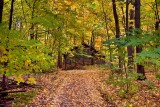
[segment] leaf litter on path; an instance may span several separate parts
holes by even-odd
[[[102,82],[101,81],[99,77],[99,71],[95,70],[70,70],[66,71],[59,71],[58,74],[54,75],[49,75],[41,78],[40,82],[42,83],[44,87],[40,90],[39,89],[39,93],[33,100],[30,104],[29,106],[32,107],[116,107],[115,105],[108,102],[104,99],[103,99],[101,94],[99,90],[98,89],[101,85]]]

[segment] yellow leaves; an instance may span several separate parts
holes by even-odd
[[[102,37],[98,36],[95,41],[95,46],[96,48],[100,48],[101,47],[101,43]]]
[[[81,20],[77,20],[77,23],[80,24],[83,22]]]
[[[71,2],[72,1],[66,0],[63,2],[67,5],[71,5],[73,3]]]
[[[14,80],[17,81],[18,86],[21,82],[25,82],[23,78],[22,79],[22,75],[17,76]],[[35,78],[28,78],[27,81],[28,84],[36,84],[36,82]]]
[[[6,56],[8,53],[4,47],[0,46],[0,62],[3,62],[1,63],[6,62],[7,62],[9,58],[7,57],[9,56]],[[5,55],[4,56],[4,54],[5,54]]]
[[[87,36],[91,37],[92,33],[88,31],[86,33]]]
[[[20,75],[16,77],[15,80],[15,82],[16,80],[18,85],[22,82],[24,82],[24,78],[23,80],[22,75]]]
[[[129,10],[133,10],[134,12],[134,5],[130,4],[129,5]]]
[[[11,59],[12,57],[12,55],[10,54],[8,54],[8,59]]]
[[[145,6],[146,11],[149,11],[153,9],[148,5]]]
[[[99,1],[98,0],[94,0],[94,2],[93,3],[97,5],[99,5]]]
[[[1,46],[0,47],[0,52],[4,52],[3,53],[5,52],[5,48]]]
[[[27,83],[30,84],[36,84],[36,82],[35,78],[28,78]]]
[[[8,57],[6,56],[2,56],[0,60],[0,62],[7,62],[8,61]]]
[[[0,46],[0,57],[4,56],[3,55],[8,53],[4,47]]]
[[[24,64],[26,65],[24,66],[29,66],[31,64],[31,60],[29,59],[30,60],[26,60]]]
[[[133,107],[133,105],[131,104],[129,104],[128,107]]]
[[[77,6],[74,4],[75,5],[71,5],[71,10],[75,10]]]
[[[76,31],[73,29],[68,29],[68,31],[74,33]]]

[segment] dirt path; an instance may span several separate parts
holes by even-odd
[[[50,75],[46,75],[46,77],[41,78],[42,84],[44,87],[35,98],[31,104],[30,103],[30,107],[115,107],[108,103],[102,98],[100,93],[98,90],[98,88],[101,84],[99,77],[99,71],[87,70],[71,70],[69,71],[60,71],[56,76]]]

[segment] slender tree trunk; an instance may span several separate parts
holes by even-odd
[[[64,69],[67,70],[67,60],[68,54],[66,53],[63,55],[64,59]]]
[[[2,22],[3,9],[4,1],[2,0],[0,2],[0,25]],[[1,86],[2,84],[2,89],[5,89],[6,88],[5,83],[5,77],[6,79],[5,74],[3,74],[2,81]],[[0,53],[2,53],[1,51]]]
[[[91,41],[91,45],[90,43],[91,47],[91,50],[90,48],[92,58],[91,59],[91,65],[94,65],[94,51],[93,53],[92,48],[96,47],[95,46],[95,37],[94,30],[92,30]]]
[[[63,63],[62,58],[61,45],[61,39],[59,37],[58,42],[58,65],[57,63],[58,68],[62,68]],[[59,29],[58,29],[59,31],[61,30]]]
[[[129,24],[129,4],[128,0],[126,0],[126,36],[130,36],[132,35],[128,33],[131,32],[132,32],[133,28],[133,22],[131,21]],[[133,68],[133,47],[132,46],[128,46],[127,48],[128,56],[128,69],[131,71]],[[134,12],[131,8],[130,13],[130,20],[135,20],[134,19]],[[130,23],[130,27],[129,25]]]
[[[12,0],[11,3],[10,13],[9,22],[9,30],[11,30],[12,25],[13,11],[14,4],[14,0]],[[5,90],[7,89],[7,83],[6,70],[3,75],[2,82],[2,89]],[[5,62],[4,65],[6,67],[8,63],[9,62]],[[8,49],[5,50],[10,51]]]
[[[116,38],[119,38],[120,36],[120,32],[119,21],[116,7],[116,3],[115,0],[112,0],[113,9],[113,13],[115,22],[116,32]]]
[[[113,12],[115,24],[116,30],[116,38],[120,38],[120,32],[119,21],[116,7],[116,3],[115,0],[112,0]],[[119,57],[119,67],[122,71],[123,66],[122,61],[123,58],[120,56]],[[118,49],[119,50],[120,50],[119,46]]]
[[[122,13],[123,14],[122,17],[122,24],[126,32],[126,23],[128,22],[126,22],[124,9],[122,5],[121,7]],[[126,10],[128,10],[127,7]],[[126,14],[127,15],[127,12]],[[129,16],[126,16],[127,17]]]
[[[13,15],[13,12],[14,0],[12,0],[11,3],[10,15],[9,20],[9,30],[11,30],[12,24],[13,17],[12,19]]]
[[[135,28],[141,29],[140,28],[140,0],[135,0]],[[142,80],[146,79],[145,74],[144,66],[138,63],[137,64],[137,73],[141,74],[145,77],[143,78],[139,78],[137,79]],[[136,52],[137,54],[141,52],[142,52],[142,47],[141,46],[137,46],[136,48]]]
[[[34,0],[32,8],[31,20],[32,19],[35,17],[35,12],[36,4],[37,0]],[[30,35],[30,39],[34,39],[35,37],[35,33],[33,33],[35,26],[35,24],[33,23],[31,23],[31,28],[30,28],[32,33]]]
[[[127,37],[128,35],[129,29],[128,22],[129,18],[128,20],[129,16],[129,4],[128,0],[126,0],[126,30],[125,28]]]
[[[155,24],[155,30],[159,30],[160,23],[160,19],[159,15],[158,6],[157,0],[155,0],[156,9],[155,12],[156,21]]]
[[[4,0],[0,0],[0,23],[2,23],[3,10]]]
[[[60,51],[58,51],[58,68],[62,68],[62,55]]]

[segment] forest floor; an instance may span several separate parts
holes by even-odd
[[[56,76],[50,75],[46,75],[39,81],[44,87],[34,99],[30,105],[30,106],[35,107],[115,107],[116,105],[114,103],[107,101],[103,98],[102,97],[101,93],[99,90],[101,86],[103,84],[100,79],[99,76],[100,71],[96,70],[70,70],[66,71],[59,71],[57,75]]]
[[[109,71],[105,69],[100,69],[96,67],[88,67],[88,69],[84,70],[69,70],[65,71],[61,70],[56,73],[48,73],[37,77],[37,84],[41,85],[41,88],[36,89],[37,91],[36,95],[29,104],[28,107],[160,107],[160,85],[158,81],[154,78],[154,76],[149,73],[146,74],[148,79],[152,81],[154,84],[154,88],[152,88],[152,84],[146,84],[146,82],[142,81],[136,81],[131,85],[135,86],[139,85],[139,88],[133,93],[128,93],[127,97],[125,97],[119,94],[119,93],[122,89],[121,87],[115,86],[111,84],[107,84],[106,82],[108,78]]]

